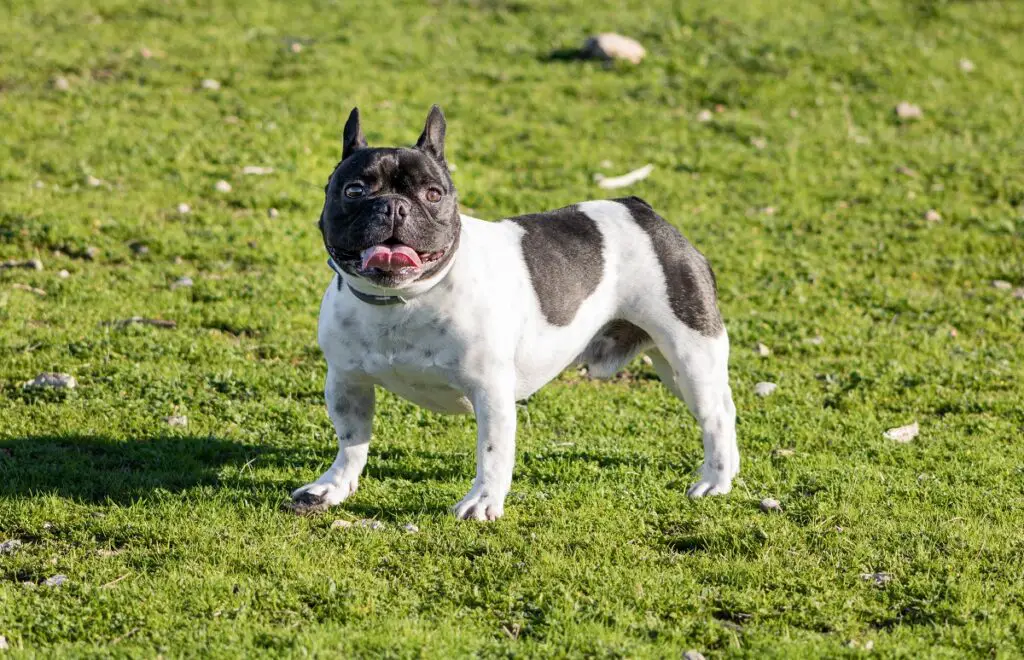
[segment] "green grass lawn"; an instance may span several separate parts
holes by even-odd
[[[691,648],[711,657],[746,656],[1019,657],[1024,651],[1024,291],[1024,79],[1024,3],[939,0],[717,0],[613,2],[609,0],[313,3],[41,0],[0,6],[0,260],[41,259],[44,270],[0,269],[0,541],[20,539],[18,552],[0,555],[0,628],[12,655],[427,657],[676,657]],[[684,231],[714,263],[729,333],[743,470],[730,496],[690,502],[683,494],[703,456],[696,424],[639,359],[621,379],[596,383],[568,373],[520,406],[516,479],[502,521],[492,524],[457,523],[448,512],[473,479],[473,419],[436,416],[381,391],[369,464],[358,494],[328,515],[301,519],[278,508],[291,489],[317,478],[337,450],[321,398],[325,367],[314,338],[319,299],[331,277],[315,225],[348,110],[358,104],[371,145],[411,144],[432,102],[448,113],[448,152],[465,211],[488,220],[604,196],[639,194]],[[588,34],[611,29],[635,37],[649,49],[643,64],[607,66],[570,57]],[[593,175],[619,173],[653,163],[651,178],[612,195],[598,188]],[[45,370],[71,373],[80,385],[72,392],[26,391],[21,385]],[[918,421],[922,432],[907,445],[883,438],[884,430]],[[386,529],[331,529],[332,520],[382,520]],[[175,328],[115,323],[134,316],[174,320]],[[901,100],[920,106],[922,118],[902,121],[893,112]],[[753,396],[758,381],[779,383],[768,399]],[[758,511],[765,496],[781,501],[781,515]],[[273,167],[269,175],[245,175],[245,166]],[[187,415],[187,427],[168,425],[170,415]]]

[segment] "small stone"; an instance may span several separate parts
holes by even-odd
[[[1,543],[0,544],[0,555],[10,555],[15,553],[24,543],[18,539],[10,539]]]
[[[924,219],[928,222],[932,223],[936,223],[941,222],[942,218],[941,214],[937,210],[933,209],[929,209],[924,215]]]
[[[804,340],[808,343],[815,345],[820,345],[824,343],[824,337],[820,335],[815,336]]]
[[[896,105],[895,112],[898,118],[908,120],[913,120],[920,119],[923,115],[922,109],[918,106],[908,102],[904,101]]]
[[[192,209],[190,205],[186,203],[179,203],[177,206],[177,210],[179,214],[185,215],[190,213]]]
[[[766,345],[764,343],[758,342],[755,347],[755,350],[758,355],[762,357],[767,357],[771,355],[771,349]]]
[[[47,372],[39,375],[31,381],[24,384],[25,389],[74,389],[77,385],[76,379],[71,375],[64,373],[59,373]]]
[[[796,453],[794,449],[786,448],[777,448],[772,451],[772,454],[777,457],[781,457],[786,458],[795,456]]]
[[[164,418],[164,420],[169,426],[176,427],[187,427],[189,421],[187,416],[181,415],[172,415]]]
[[[96,247],[90,246],[85,249],[84,253],[84,257],[88,260],[95,260],[100,254],[100,250]]]
[[[70,274],[68,270],[63,269],[57,272],[57,274],[60,279],[66,279],[70,277]]]
[[[56,90],[61,91],[66,91],[70,90],[70,84],[67,78],[62,76],[57,76],[53,81],[53,86]]]
[[[642,356],[641,360],[644,365],[649,367],[653,367],[654,365],[653,360],[650,356],[646,354]]]
[[[152,58],[153,54],[151,50],[145,47],[142,47],[139,52],[140,56],[145,59],[149,59]]]
[[[1008,290],[1012,288],[1012,284],[1010,282],[1003,280],[992,280],[992,286],[997,289],[1002,290]]]
[[[959,62],[959,67],[962,72],[967,73],[971,73],[976,69],[975,64],[971,60],[966,58],[962,58]]]
[[[687,650],[683,655],[683,660],[705,660],[705,656],[697,650]]]
[[[883,586],[889,582],[892,578],[891,574],[884,572],[878,572],[874,573],[864,573],[860,574],[861,579],[867,581],[873,581],[878,586]]]
[[[192,278],[185,276],[179,278],[174,282],[170,285],[171,291],[179,288],[185,288],[195,286]]]
[[[873,640],[868,640],[863,644],[863,648],[867,651],[871,651],[873,649],[874,645],[874,644]]]
[[[59,587],[66,583],[68,579],[66,575],[60,574],[51,577],[45,580],[43,584],[49,587]]]
[[[273,167],[255,166],[249,166],[243,167],[243,174],[248,175],[264,175],[272,173],[274,171]]]
[[[421,530],[415,524],[411,523],[407,523],[401,528],[408,533],[417,533]]]
[[[41,180],[36,180],[33,185],[33,187],[37,189],[41,189],[45,187],[45,183]]]
[[[149,255],[150,249],[146,244],[138,241],[134,241],[129,244],[129,248],[137,255],[142,256]]]
[[[12,260],[8,260],[0,263],[0,270],[8,269],[23,268],[39,271],[43,270],[43,265],[40,259],[29,259],[24,261]]]
[[[697,115],[696,120],[701,123],[706,123],[712,121],[713,117],[713,113],[707,109],[702,109]]]
[[[591,37],[586,40],[582,49],[583,55],[587,57],[607,60],[620,59],[626,60],[638,65],[645,57],[646,51],[640,43],[633,39],[614,33],[603,33]]]
[[[767,140],[763,137],[754,137],[750,139],[750,144],[756,148],[756,149],[761,150],[767,147]]]
[[[230,183],[225,180],[218,180],[215,185],[215,189],[219,192],[226,193],[232,191],[232,187]]]
[[[1016,299],[1024,299],[1024,287],[1014,289],[1012,296]]]
[[[782,513],[782,508],[780,503],[778,500],[771,498],[766,498],[761,500],[759,507],[762,512],[767,513]]]
[[[91,187],[96,187],[100,186],[103,182],[98,178],[94,176],[90,175],[86,177],[86,183]]]
[[[0,636],[0,650],[9,650],[10,647],[8,642],[5,636],[1,635]]]
[[[352,522],[345,520],[339,519],[333,521],[330,527],[332,529],[340,529],[347,528],[352,526]]]
[[[455,172],[459,169],[455,163],[450,162],[446,164],[449,171],[450,172]]]
[[[908,443],[918,436],[920,430],[917,421],[911,424],[901,427],[891,428],[884,432],[884,437],[899,443]]]
[[[356,527],[364,528],[374,530],[376,531],[385,529],[386,525],[382,522],[377,520],[369,519],[362,519],[354,523]]]
[[[278,209],[272,207],[272,208],[268,209],[267,215],[268,214],[269,219],[274,219],[278,218],[280,214],[278,210]]]
[[[214,91],[221,89],[221,83],[214,79],[207,78],[202,80],[201,85],[203,89]]]
[[[292,53],[300,53],[303,48],[302,44],[298,42],[292,42],[289,47]]]
[[[777,384],[772,382],[759,382],[754,387],[754,394],[762,398],[769,396],[774,393],[777,388]]]

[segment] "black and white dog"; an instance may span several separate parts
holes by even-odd
[[[326,405],[338,437],[339,451],[331,467],[316,481],[293,492],[291,506],[298,512],[319,511],[342,502],[355,491],[368,456],[376,385],[438,413],[474,413],[478,426],[476,477],[467,495],[453,509],[461,519],[492,520],[500,517],[511,485],[515,455],[516,401],[525,399],[572,364],[587,364],[591,376],[610,377],[641,352],[649,354],[661,380],[695,415],[703,431],[704,459],[699,481],[687,491],[691,497],[728,493],[739,466],[734,407],[727,372],[729,341],[717,306],[715,278],[704,256],[640,198],[584,202],[558,210],[489,222],[461,215],[444,153],[446,122],[440,109],[434,106],[415,148],[368,148],[355,108],[344,127],[343,157],[330,176],[319,226],[336,274],[321,304],[318,339],[328,364]]]

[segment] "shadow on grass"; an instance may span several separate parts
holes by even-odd
[[[175,492],[206,485],[218,485],[220,471],[227,466],[240,467],[257,457],[290,465],[301,459],[301,452],[286,456],[279,448],[249,445],[208,436],[176,435],[120,440],[99,436],[73,435],[43,435],[0,440],[0,497],[32,497],[47,494],[93,502],[111,500],[122,504],[144,498],[156,488]]]

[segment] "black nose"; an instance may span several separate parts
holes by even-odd
[[[409,203],[404,199],[396,197],[384,199],[380,209],[384,216],[393,221],[404,221],[408,216],[410,209]]]

